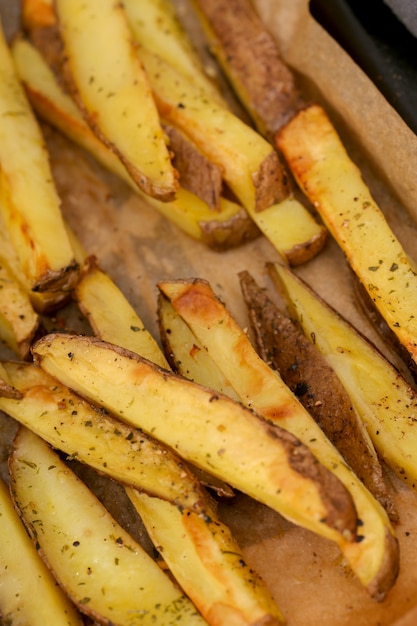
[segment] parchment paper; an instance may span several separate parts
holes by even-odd
[[[137,310],[147,328],[158,338],[156,319],[156,282],[161,279],[199,276],[208,279],[242,326],[248,325],[236,274],[246,268],[275,296],[265,271],[265,262],[278,260],[278,254],[264,237],[227,253],[217,253],[190,239],[142,201],[120,181],[106,172],[85,153],[48,127],[43,126],[50,151],[54,175],[61,196],[64,215],[90,253],[94,253]],[[346,567],[337,548],[328,542],[292,525],[270,510],[239,494],[232,501],[221,506],[222,515],[233,529],[250,563],[263,576],[291,626],[408,626],[417,621],[417,496],[392,476],[395,498],[400,515],[397,531],[401,549],[401,569],[398,581],[384,602],[378,604],[372,600]],[[416,234],[413,219],[417,220],[415,166],[417,159],[417,139],[363,73],[310,16],[307,0],[256,0],[256,5],[278,42],[283,56],[299,75],[305,89],[324,102],[391,225],[411,254],[415,248]],[[330,239],[325,249],[316,259],[296,271],[391,357],[355,304],[350,274],[342,253]],[[73,309],[67,309],[49,321],[52,327],[84,328],[84,323]],[[9,34],[16,26],[17,0],[0,0],[0,11]],[[8,441],[15,425],[2,417],[2,466],[4,475]],[[185,0],[177,0],[181,15],[192,25]],[[0,356],[9,356],[7,350],[0,348]]]

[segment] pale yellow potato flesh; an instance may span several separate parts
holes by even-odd
[[[179,19],[174,6],[170,0],[124,0],[124,7],[135,39],[151,51],[166,60],[179,71],[191,80],[209,95],[220,102],[224,101],[217,86],[211,78],[206,74],[200,58],[190,41],[188,35]]]
[[[246,240],[253,239],[259,233],[250,218],[241,206],[224,198],[220,199],[221,210],[215,213],[199,198],[181,187],[177,190],[176,197],[172,202],[163,202],[141,192],[115,153],[98,138],[87,124],[71,97],[62,90],[51,70],[38,50],[27,40],[17,37],[12,44],[12,54],[19,77],[26,89],[31,103],[39,115],[57,128],[70,139],[81,146],[93,155],[99,163],[122,179],[149,204],[193,238],[199,240],[216,249],[226,249],[238,245]],[[304,241],[297,240],[297,244],[303,245]]]
[[[125,626],[159,624],[166,626],[175,624],[202,625],[206,623],[190,602],[151,558],[110,515],[103,506],[86,486],[42,439],[27,429],[21,428],[15,441],[10,462],[12,495],[30,532],[35,539],[43,556],[62,587],[82,612],[96,619]]]
[[[28,358],[31,344],[39,324],[39,316],[34,310],[28,294],[26,290],[18,280],[7,263],[7,259],[3,254],[4,250],[0,250],[0,337],[19,357],[24,359]]]
[[[66,234],[61,213],[60,202],[51,171],[48,154],[40,128],[16,72],[11,54],[3,33],[0,31],[0,77],[2,85],[0,96],[0,130],[2,138],[0,145],[0,217],[3,229],[7,231],[21,266],[27,289],[39,291],[40,298],[45,290],[50,293],[51,302],[59,302],[74,283],[77,277],[77,267],[74,261],[71,247]]]
[[[338,496],[330,508],[322,483],[332,475],[306,475],[291,463],[291,449],[297,457],[304,452],[298,442],[290,441],[242,405],[210,389],[200,386],[160,368],[135,354],[94,338],[53,334],[40,339],[32,349],[35,359],[48,373],[93,402],[111,411],[123,421],[139,427],[173,448],[185,459],[278,511],[293,521],[339,542],[343,533],[352,538],[352,523],[357,524],[350,499],[337,481]],[[308,458],[312,469],[319,470],[314,457]]]
[[[0,479],[0,532],[2,539],[0,543],[0,620],[2,624],[11,624],[15,626],[44,626],[49,623],[58,626],[82,626],[82,620],[72,603],[65,594],[57,585],[50,571],[39,556],[23,525],[13,505],[8,488],[4,482]]]
[[[104,142],[116,152],[132,178],[144,192],[163,201],[172,200],[178,187],[176,172],[172,166],[169,153],[147,76],[138,60],[132,36],[122,4],[107,0],[90,0],[87,4],[81,0],[56,0],[55,6],[60,34],[63,41],[70,84],[78,104],[84,112],[90,125]]]
[[[315,207],[332,235],[346,255],[349,263],[385,321],[417,364],[417,267],[406,253],[401,243],[395,235],[364,181],[360,171],[348,154],[336,130],[324,110],[319,105],[313,105],[298,113],[277,135],[278,145],[301,188]]]
[[[416,464],[417,438],[415,423],[417,416],[417,396],[415,391],[390,362],[360,333],[295,275],[279,264],[274,264],[269,267],[271,276],[285,298],[308,338],[314,337],[314,344],[332,366],[347,390],[354,405],[378,453],[397,475],[402,480],[413,489],[417,489],[417,468]]]
[[[201,497],[199,485],[182,460],[170,450],[143,433],[120,422],[111,416],[97,410],[32,363],[2,362],[10,385],[21,394],[20,398],[3,397],[0,390],[0,409],[34,432],[55,447],[70,456],[121,482],[174,502],[177,507],[201,509]]]
[[[193,355],[200,349],[205,351],[242,402],[270,421],[291,432],[308,446],[323,465],[335,474],[350,491],[358,513],[360,541],[350,542],[341,538],[338,544],[353,571],[361,582],[373,596],[383,598],[395,581],[398,571],[398,546],[394,531],[386,512],[346,464],[337,449],[333,446],[313,419],[283,382],[278,373],[274,371],[259,357],[244,330],[239,327],[225,307],[215,295],[208,283],[201,280],[160,282],[158,286],[162,294],[168,299],[176,313],[195,336]],[[178,321],[176,327],[169,328],[168,341],[181,372],[187,377],[187,371],[181,371],[182,357],[187,366],[186,354],[189,344],[189,334],[187,329],[184,337],[180,334],[181,327]],[[192,372],[196,382],[201,382],[195,367]],[[206,370],[201,374],[205,384],[209,384]],[[173,337],[175,328],[178,333],[177,338]]]
[[[145,525],[155,546],[160,550],[161,554],[177,581],[208,621],[217,626],[245,626],[255,624],[264,624],[270,626],[278,626],[285,623],[281,613],[263,583],[245,561],[239,548],[227,527],[218,520],[214,514],[209,520],[190,512],[181,513],[178,508],[160,499],[150,497],[131,488],[126,488],[127,493]]]
[[[249,126],[242,121],[226,107],[211,98],[163,59],[141,46],[138,53],[149,79],[160,114],[165,119],[179,128],[188,135],[208,158],[223,169],[223,177],[246,210],[262,210],[282,199],[282,180],[283,174],[276,154],[271,144]]]

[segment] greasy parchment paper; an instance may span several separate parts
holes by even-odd
[[[237,272],[246,269],[276,297],[265,270],[265,262],[278,260],[278,255],[268,241],[262,238],[227,253],[216,253],[191,240],[144,203],[123,183],[106,172],[85,153],[45,125],[44,129],[65,217],[90,253],[96,254],[100,262],[136,308],[147,328],[158,338],[156,319],[156,282],[161,279],[199,276],[208,279],[240,323],[246,328],[248,322],[239,289]],[[234,531],[248,560],[264,578],[291,626],[404,626],[415,624],[417,619],[417,496],[392,476],[395,498],[400,516],[397,532],[401,548],[401,571],[396,585],[382,604],[371,600],[349,571],[335,546],[283,520],[279,515],[239,494],[232,501],[221,505],[221,512]],[[412,255],[417,241],[414,223],[417,219],[415,164],[417,160],[417,139],[373,85],[344,52],[310,16],[307,0],[256,0],[256,5],[279,43],[284,58],[298,74],[306,90],[322,100],[395,231]],[[330,240],[320,256],[296,271],[390,356],[356,306],[349,272],[340,249]],[[18,0],[0,0],[0,12],[8,36],[17,28]],[[85,328],[79,315],[69,308],[50,321],[52,327]],[[3,417],[0,422],[3,475],[7,476],[6,455],[15,424]],[[175,0],[187,24],[192,24],[185,0]],[[11,356],[0,345],[0,356]],[[200,42],[198,31],[192,25],[194,37]]]

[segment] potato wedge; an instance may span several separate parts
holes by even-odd
[[[94,156],[98,162],[121,178],[153,207],[193,238],[201,241],[212,248],[220,250],[229,249],[251,240],[260,235],[260,231],[241,206],[224,198],[220,198],[220,210],[214,214],[207,205],[193,194],[180,187],[177,191],[175,200],[171,202],[161,202],[152,197],[143,195],[118,158],[104,143],[99,140],[86,123],[72,99],[64,92],[39,51],[27,40],[17,37],[12,44],[13,57],[20,79],[25,87],[32,105],[39,115],[58,129],[71,140],[80,145]]]
[[[82,613],[103,624],[112,623],[129,626],[136,623],[169,625],[176,624],[206,624],[193,605],[149,556],[115,521],[87,487],[43,440],[27,429],[21,427],[16,437],[10,459],[11,485],[12,495],[26,525],[41,554],[60,584]]]
[[[277,135],[277,142],[300,186],[315,206],[332,235],[345,254],[350,265],[384,319],[415,362],[417,358],[417,270],[415,263],[410,259],[392,230],[363,180],[359,169],[351,160],[325,111],[319,105],[313,105],[298,113]]]
[[[3,248],[0,253],[0,337],[16,355],[23,359],[27,359],[30,354],[30,346],[34,337],[39,324],[39,316],[34,310],[28,294],[26,290],[13,273],[11,269],[8,265]]]
[[[74,293],[75,298],[81,311],[85,315],[97,337],[110,341],[128,349],[152,361],[161,367],[168,368],[168,363],[154,338],[145,328],[142,321],[133,308],[109,276],[94,263],[82,277]]]
[[[277,130],[284,125],[300,107],[303,101],[295,83],[294,77],[291,71],[281,58],[276,42],[256,13],[252,4],[247,0],[193,0],[192,3],[198,15],[207,38],[211,51],[227,76],[236,94],[254,122],[259,132],[272,140]]]
[[[39,310],[48,309],[59,305],[68,298],[68,294],[78,277],[78,269],[64,228],[59,199],[52,176],[47,152],[41,131],[15,70],[10,52],[2,32],[0,32],[0,70],[3,86],[0,96],[0,130],[2,137],[0,144],[0,218],[3,230],[7,232],[21,265],[26,287],[31,294]]]
[[[4,482],[0,479],[0,531],[2,538],[0,545],[0,559],[2,566],[0,570],[0,620],[3,625],[10,624],[14,626],[44,626],[52,623],[57,626],[82,626],[83,622],[72,603],[58,586],[51,573],[39,556],[22,523],[13,505],[8,488]]]
[[[160,281],[159,289],[195,336],[194,353],[205,350],[244,404],[250,407],[270,422],[278,425],[294,435],[311,449],[316,458],[344,484],[351,494],[360,520],[359,541],[351,542],[339,537],[338,544],[353,571],[372,596],[380,600],[384,597],[396,580],[399,565],[398,542],[386,512],[347,465],[342,457],[306,410],[283,382],[278,373],[270,368],[257,354],[245,332],[238,326],[224,305],[216,296],[206,280]],[[172,331],[167,334],[172,351],[181,367],[183,354],[189,345],[187,333],[185,342],[181,335],[175,338]]]
[[[267,626],[277,626],[284,623],[284,618],[263,583],[245,561],[239,548],[227,527],[222,524],[213,512],[210,518],[203,518],[191,512],[181,513],[176,507],[157,498],[150,497],[131,488],[127,488],[127,493],[145,525],[154,544],[158,549],[177,581],[209,623],[219,626],[261,624]]]
[[[169,449],[145,434],[120,422],[113,417],[93,407],[32,363],[2,362],[10,385],[20,393],[20,398],[14,399],[0,396],[0,409],[37,434],[56,448],[70,456],[121,482],[170,500],[178,507],[201,509],[201,496],[199,484],[181,459]]]
[[[271,145],[254,130],[242,121],[227,108],[212,100],[193,83],[163,59],[154,54],[141,45],[138,52],[150,82],[160,115],[166,120],[179,128],[195,142],[211,161],[222,168],[224,179],[245,209],[258,211],[284,199],[288,195],[287,178],[277,154]]]
[[[227,397],[171,373],[129,351],[90,337],[51,334],[37,341],[32,350],[36,362],[50,374],[82,395],[117,415],[121,420],[137,426],[173,448],[186,460],[204,469],[298,523],[339,541],[342,534],[352,540],[356,530],[356,513],[348,492],[334,476],[318,463],[312,454],[296,438],[277,427],[271,426],[243,406]]]
[[[277,263],[270,266],[270,274],[277,288],[283,294],[288,305],[309,339],[313,336],[315,345],[334,369],[347,390],[351,399],[366,427],[377,451],[398,477],[413,489],[417,489],[416,453],[417,447],[417,436],[414,425],[417,414],[417,394],[409,384],[372,344],[339,313],[326,303],[303,281]]]
[[[146,74],[138,60],[133,40],[122,4],[107,0],[91,0],[87,3],[77,0],[57,0],[54,4],[60,34],[63,43],[65,58],[65,78],[74,97],[91,127],[101,140],[114,150],[133,179],[144,192],[162,201],[173,200],[178,186],[176,172],[172,166],[164,135]]]
[[[309,412],[352,469],[369,490],[386,509],[392,521],[398,521],[398,514],[377,453],[367,430],[342,383],[331,366],[313,344],[304,334],[301,326],[271,300],[264,289],[259,286],[248,271],[238,273],[243,297],[247,308],[257,351],[264,361],[280,373],[283,380]]]
[[[216,84],[206,73],[198,53],[191,43],[188,35],[178,17],[173,3],[168,0],[140,0],[124,0],[124,6],[131,29],[136,40],[141,42],[146,48],[172,64],[175,69],[183,74],[190,80],[196,84],[211,97],[221,103],[225,103]]]

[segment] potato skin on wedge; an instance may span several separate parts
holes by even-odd
[[[353,406],[349,396],[332,367],[304,334],[301,326],[274,303],[256,282],[248,271],[239,273],[240,286],[247,308],[257,350],[261,357],[272,367],[278,371],[285,382],[317,422],[326,435],[331,440],[350,466],[387,511],[392,521],[397,521],[398,517],[393,499],[383,473],[379,458],[367,431]]]
[[[102,624],[114,623],[120,626],[132,626],[136,624],[169,626],[184,623],[202,626],[206,623],[192,604],[148,555],[115,521],[87,487],[43,440],[22,426],[16,437],[10,459],[11,487],[13,498],[31,535],[38,546],[41,554],[60,584],[82,613]]]
[[[316,460],[307,447],[291,434],[267,423],[245,407],[225,396],[165,370],[129,351],[90,337],[50,334],[37,341],[32,350],[36,362],[51,375],[97,404],[110,410],[122,420],[136,425],[173,448],[185,459],[206,470],[278,511],[295,522],[337,541],[344,536],[353,541],[356,530],[356,511],[348,491],[337,479]]]
[[[250,407],[271,423],[276,424],[293,434],[312,450],[318,460],[338,477],[350,492],[358,513],[358,534],[356,542],[342,540],[337,543],[350,566],[364,586],[375,599],[382,600],[394,583],[398,575],[399,559],[398,540],[385,510],[347,465],[343,458],[309,414],[282,380],[277,372],[272,370],[257,354],[244,330],[238,325],[207,282],[201,279],[162,281],[157,285],[182,320],[185,336],[180,328],[176,337],[168,327],[167,332],[172,351],[179,365],[188,364],[191,342],[191,356],[205,350],[220,374],[234,390],[243,404]],[[198,383],[200,371],[197,365],[191,372],[179,369],[186,376],[192,376]],[[206,368],[201,369],[201,376],[208,385]],[[190,343],[190,331],[194,338]]]

